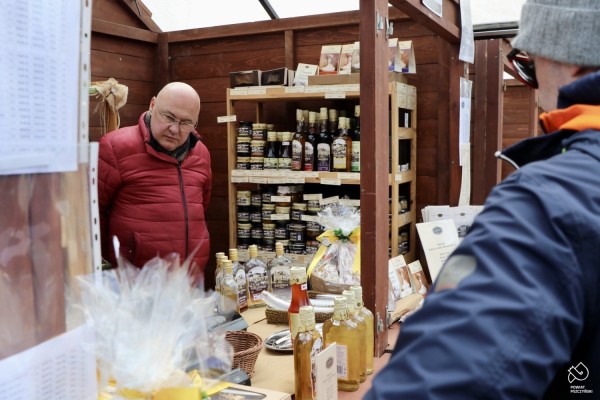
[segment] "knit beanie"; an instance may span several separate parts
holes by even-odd
[[[518,35],[512,42],[512,46],[531,54],[544,57],[558,62],[591,67],[600,66],[600,0],[527,0],[522,9]]]

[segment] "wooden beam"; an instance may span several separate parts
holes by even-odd
[[[501,39],[491,39],[475,41],[475,80],[474,84],[476,101],[473,107],[474,116],[472,157],[474,166],[480,166],[473,169],[472,184],[472,204],[482,204],[492,188],[500,181],[501,171],[500,163],[493,154],[502,147],[503,82],[503,65],[501,49]]]
[[[359,35],[361,68],[360,79],[361,97],[360,101],[361,111],[361,128],[363,132],[361,143],[361,175],[370,179],[361,179],[360,190],[361,212],[361,248],[369,251],[361,251],[361,275],[365,304],[375,315],[375,343],[374,354],[378,357],[382,355],[388,344],[387,338],[386,307],[388,299],[388,289],[389,187],[388,181],[389,177],[388,157],[389,151],[388,105],[389,101],[388,74],[388,46],[385,28],[378,30],[376,23],[378,17],[384,22],[388,17],[388,0],[360,0],[360,30]]]
[[[169,54],[169,50],[168,35],[165,33],[159,33],[158,38],[158,43],[156,49],[156,59],[157,61],[155,65],[155,88],[154,93],[158,93],[165,85],[171,81],[170,60]]]
[[[434,33],[445,39],[451,43],[460,43],[460,6],[455,0],[442,0],[442,13],[443,17],[438,16],[422,4],[422,0],[389,0],[390,4],[404,13],[417,22],[431,30]]]
[[[340,26],[347,25],[357,25],[361,19],[358,11],[349,11],[349,12],[315,15],[304,17],[285,18],[276,20],[253,22],[194,29],[179,31],[169,32],[169,41],[170,43],[238,36],[246,36],[273,32],[292,31],[300,31],[323,27],[335,27],[337,30]],[[388,16],[392,19],[409,20],[410,18],[403,12],[390,8]]]
[[[145,30],[110,22],[104,20],[100,20],[92,18],[92,33],[99,33],[114,36],[146,42],[153,43],[158,43],[158,33],[152,32]]]
[[[163,32],[154,21],[152,18],[152,14],[150,10],[145,5],[142,0],[121,0],[122,4],[124,4],[150,31],[155,32]]]

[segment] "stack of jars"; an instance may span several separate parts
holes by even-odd
[[[317,238],[322,232],[322,227],[316,219],[321,207],[319,199],[322,195],[308,195],[306,200],[303,194],[304,189],[303,185],[262,185],[256,190],[237,190],[237,232],[239,249],[247,249],[249,245],[254,244],[262,251],[275,251],[275,242],[281,242],[286,253],[297,254],[314,254],[319,246]]]

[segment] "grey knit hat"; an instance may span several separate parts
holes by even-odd
[[[583,66],[600,66],[600,0],[527,0],[522,9],[518,36],[512,42],[512,46],[532,54],[565,63]]]

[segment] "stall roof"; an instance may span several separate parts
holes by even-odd
[[[134,0],[142,2],[152,12],[152,18],[162,31],[173,31],[250,22],[262,21],[277,18],[286,18],[355,10],[359,9],[359,0],[304,0],[297,2],[286,0],[220,0],[216,2],[209,2],[194,0]],[[470,0],[473,24],[477,25],[519,21],[521,7],[525,0]]]

